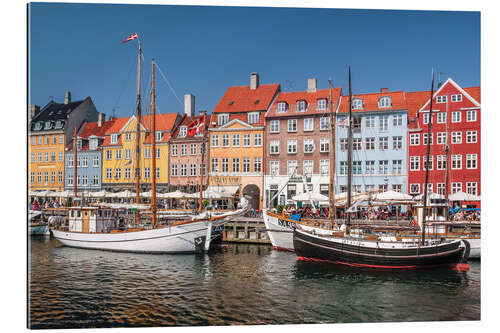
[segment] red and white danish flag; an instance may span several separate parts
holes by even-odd
[[[200,122],[202,121],[200,119],[196,119],[198,120],[194,121],[188,126],[187,131],[187,136],[190,136],[201,135],[201,134],[203,130],[204,122]]]
[[[135,39],[138,39],[138,37],[137,33],[134,33],[123,41],[120,43],[125,43]]]

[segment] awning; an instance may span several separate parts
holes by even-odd
[[[239,187],[239,186],[230,185],[224,186],[213,185],[209,185],[207,189],[207,191],[218,192],[229,197],[232,197],[238,191]]]

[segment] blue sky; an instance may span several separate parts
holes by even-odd
[[[248,85],[250,72],[259,72],[261,83],[280,83],[283,91],[305,90],[307,78],[314,77],[318,79],[318,88],[327,88],[329,77],[347,93],[347,65],[351,64],[353,93],[375,92],[384,87],[394,90],[416,91],[430,89],[431,67],[437,72],[444,72],[442,82],[449,76],[464,87],[480,85],[480,12],[410,11],[361,10],[324,9],[139,5],[62,4],[32,3],[29,12],[29,103],[44,106],[51,98],[63,102],[65,90],[71,90],[73,101],[91,96],[99,112],[122,117],[133,115],[135,102],[137,66],[137,45],[135,41],[124,44],[119,42],[136,31],[143,42],[144,56],[142,80],[144,93],[148,91],[151,74],[151,59],[155,59],[182,102],[184,94],[191,93],[196,96],[196,109],[211,111],[230,85]],[[159,73],[156,74],[158,112],[183,112],[183,108]]]

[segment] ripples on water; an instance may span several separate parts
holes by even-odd
[[[480,262],[472,262],[470,272],[462,273],[445,270],[395,272],[351,269],[324,264],[298,261],[295,254],[271,250],[269,246],[230,244],[222,251],[205,255],[155,255],[120,253],[69,248],[61,245],[53,239],[32,238],[31,243],[29,318],[32,328],[58,328],[140,326],[232,325],[249,324],[337,323],[456,320],[480,320]]]

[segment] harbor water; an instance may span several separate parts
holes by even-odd
[[[121,253],[79,249],[63,246],[54,239],[47,237],[30,237],[29,244],[28,325],[32,328],[71,328],[214,325],[389,322],[480,320],[480,262],[472,262],[469,272],[457,272],[446,269],[415,271],[385,271],[363,270],[320,263],[298,261],[294,253],[276,251],[265,245],[229,244],[212,253],[203,255],[156,255]]]

